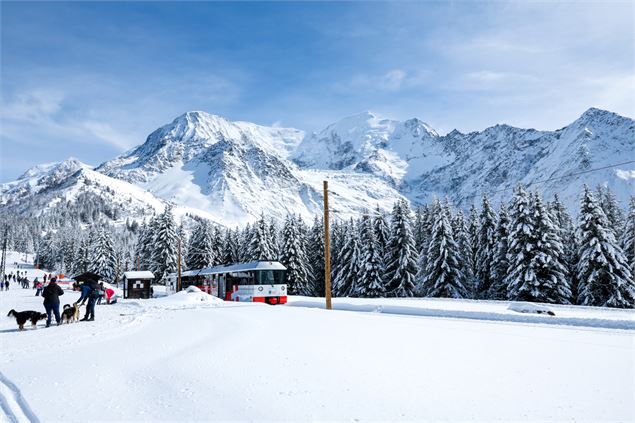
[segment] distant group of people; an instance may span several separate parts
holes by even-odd
[[[23,288],[28,288],[30,283],[26,275],[26,271],[21,272],[17,270],[15,274],[12,272],[8,274],[4,274],[4,277],[0,281],[0,291],[4,290],[8,290],[11,284],[12,283],[16,283]]]
[[[4,274],[3,278],[0,278],[0,291],[4,291],[9,290],[12,283],[19,284],[17,285],[24,289],[29,289],[31,286],[36,292],[36,296],[40,295],[47,280],[55,277],[51,274],[44,274],[42,283],[39,279],[39,277],[35,277],[32,283],[28,278],[26,271],[21,271],[17,270],[15,274],[12,271],[8,274]]]

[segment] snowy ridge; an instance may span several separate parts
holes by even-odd
[[[547,199],[557,192],[561,199],[572,211],[576,212],[580,193],[584,184],[591,186],[602,185],[610,187],[624,207],[634,191],[635,181],[634,164],[585,173],[570,177],[566,176],[632,160],[635,156],[635,120],[609,112],[595,109],[590,109],[570,125],[556,131],[540,131],[516,128],[506,125],[497,125],[480,132],[462,134],[456,131],[442,138],[448,149],[456,155],[456,160],[449,165],[430,169],[408,183],[404,190],[410,198],[416,201],[426,201],[433,195],[443,195],[447,193],[456,204],[465,206],[478,199],[484,192],[496,201],[509,199],[511,191],[516,184],[521,183],[542,191]]]
[[[635,179],[635,164],[617,167],[566,178],[572,174],[635,159],[635,120],[592,107],[569,125],[555,131],[540,131],[533,129],[523,129],[501,124],[480,131],[464,134],[455,130],[444,136],[440,136],[426,124],[417,119],[400,122],[380,118],[370,112],[346,118],[317,133],[306,136],[292,157],[302,168],[348,169],[359,172],[374,174],[392,183],[406,196],[415,203],[430,202],[433,196],[448,196],[458,206],[467,207],[486,192],[496,201],[510,199],[512,187],[519,183],[533,184],[544,193],[547,199],[557,192],[567,206],[574,210],[583,184],[610,186],[624,207],[634,191]],[[552,178],[559,178],[547,183],[539,182]]]
[[[66,208],[70,205],[76,205],[78,201],[97,202],[104,204],[111,210],[118,210],[119,216],[118,221],[123,221],[127,218],[142,220],[153,214],[162,212],[169,203],[159,198],[142,188],[124,181],[109,177],[93,170],[90,166],[80,162],[76,159],[71,158],[66,161],[37,166],[30,169],[18,180],[0,186],[0,206],[5,210],[19,214],[38,216],[54,210],[58,207]],[[177,205],[173,209],[176,216],[183,216],[189,213],[214,220],[214,216],[202,210],[191,209]]]
[[[294,149],[303,136],[303,132],[292,128],[271,128],[245,122],[231,122],[221,117],[198,111],[183,114],[170,123],[158,129],[149,135],[145,143],[118,157],[99,166],[97,170],[108,175],[134,183],[147,182],[154,176],[181,162],[187,163],[202,156],[213,146],[226,144],[245,148],[254,147],[269,154],[286,157],[290,150]]]
[[[336,170],[347,169],[375,174],[397,184],[405,177],[414,175],[427,167],[448,161],[449,157],[439,157],[443,151],[442,146],[436,142],[439,136],[434,130],[425,123],[415,118],[403,122],[381,118],[370,112],[348,117],[328,126],[323,131],[306,136],[291,158],[304,168],[331,169]]]
[[[382,118],[370,112],[347,117],[313,134],[290,128],[267,127],[245,122],[235,122],[203,112],[189,112],[151,133],[143,144],[93,169],[75,159],[36,166],[27,170],[18,180],[0,185],[0,208],[18,213],[39,214],[43,208],[87,191],[122,206],[124,214],[137,218],[146,210],[160,211],[168,203],[174,203],[176,215],[188,213],[204,216],[224,225],[233,226],[255,221],[262,214],[279,219],[294,212],[307,220],[322,212],[322,180],[329,179],[335,216],[345,219],[377,206],[387,211],[397,199],[405,197],[415,203],[429,203],[434,196],[448,196],[458,207],[466,208],[487,192],[493,201],[510,200],[512,188],[519,182],[540,190],[548,200],[555,192],[573,213],[577,213],[579,196],[583,184],[609,186],[623,207],[635,190],[635,164],[607,167],[635,158],[635,120],[592,107],[569,125],[555,131],[542,131],[499,125],[466,134],[455,130],[443,136],[417,118],[401,121]]]
[[[226,225],[242,224],[254,221],[262,214],[282,220],[289,212],[299,214],[307,220],[320,213],[322,201],[322,181],[315,178],[331,177],[336,181],[333,185],[334,192],[341,200],[339,208],[344,217],[354,215],[375,204],[374,199],[389,208],[401,195],[386,182],[371,175],[354,175],[350,184],[344,183],[345,177],[339,174],[302,171],[287,158],[303,137],[303,131],[285,128],[269,128],[243,122],[230,122],[220,117],[201,112],[189,112],[151,134],[144,144],[121,156],[98,167],[97,170],[107,175],[134,183],[165,200],[188,207],[208,211],[220,222]]]

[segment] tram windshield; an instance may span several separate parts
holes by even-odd
[[[259,285],[285,284],[285,270],[263,270],[258,272],[257,281]]]

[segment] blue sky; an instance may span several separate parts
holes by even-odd
[[[605,108],[633,118],[635,114],[634,19],[633,2],[478,2],[457,1],[451,2],[300,2],[254,3],[90,2],[1,2],[1,90],[2,94],[0,182],[12,180],[33,164],[62,160],[70,156],[95,165],[143,142],[150,132],[188,110],[202,110],[236,120],[295,127],[309,131],[319,130],[342,117],[367,110],[398,120],[418,116],[440,132],[478,130],[502,122],[518,126],[554,130],[571,122],[590,106]]]

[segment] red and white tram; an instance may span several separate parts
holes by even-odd
[[[254,261],[256,262],[243,263],[185,271],[181,275],[181,290],[193,285],[203,291],[228,301],[264,302],[270,304],[285,304],[287,300],[286,269],[281,263],[274,261]]]

